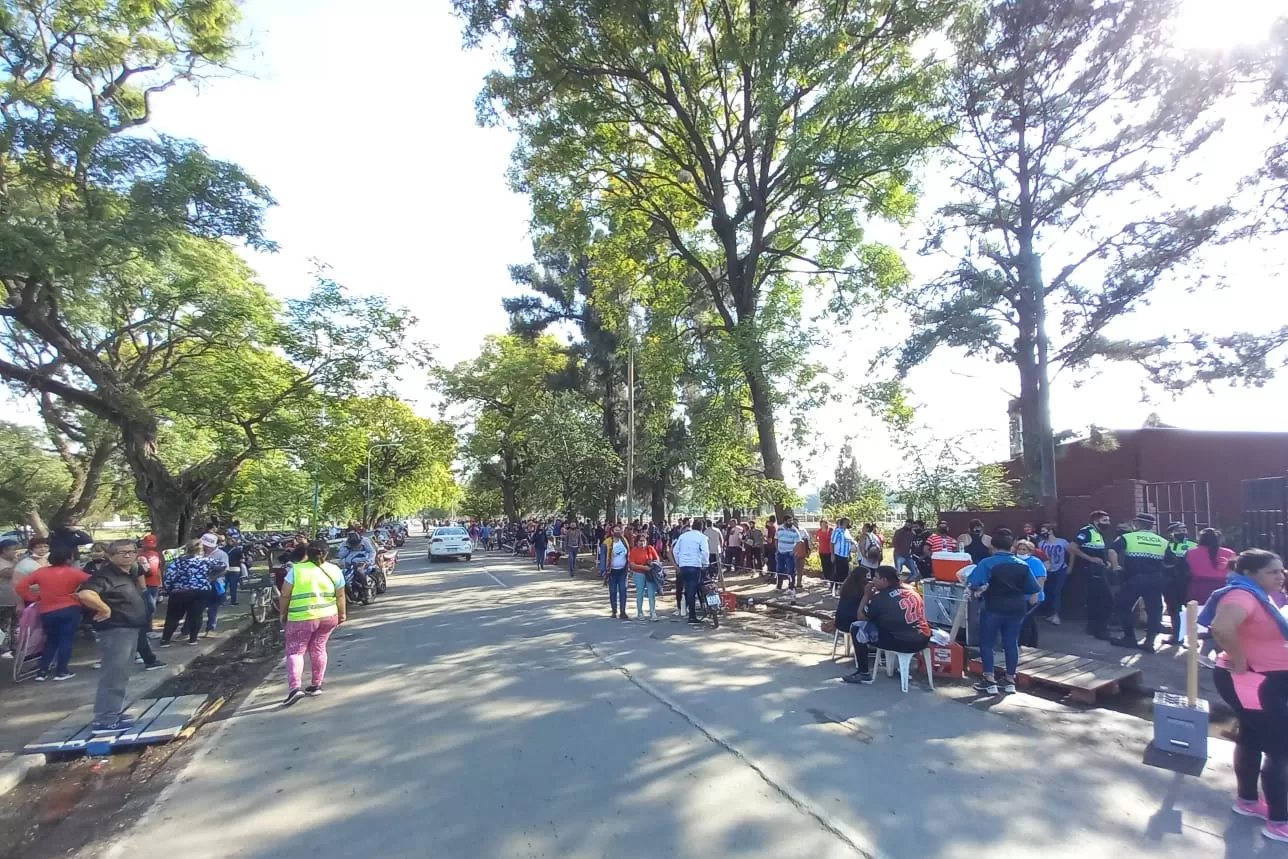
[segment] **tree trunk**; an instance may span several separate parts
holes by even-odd
[[[32,536],[43,537],[47,537],[49,532],[49,528],[37,510],[32,509],[26,512],[23,516],[23,523],[32,531]]]
[[[762,366],[744,367],[744,371],[748,384],[764,472],[766,479],[785,482],[781,456],[777,442],[770,383],[764,375]],[[774,499],[775,512],[781,522],[782,516],[791,514],[791,507],[785,507],[780,496]]]
[[[658,524],[665,523],[666,490],[667,486],[665,472],[662,475],[654,478],[651,482],[650,502],[652,520]]]
[[[52,527],[78,524],[89,511],[95,502],[102,484],[102,478],[111,457],[119,443],[114,440],[110,441],[96,440],[96,446],[88,461],[80,468],[72,471],[73,483],[60,507],[53,515],[50,523]]]
[[[1041,459],[1042,431],[1043,421],[1040,412],[1040,385],[1034,341],[1023,336],[1016,343],[1016,364],[1020,377],[1020,407],[1023,453],[1022,458],[1025,474],[1020,488],[1022,497],[1028,504],[1040,498],[1042,464]]]
[[[517,495],[515,482],[507,476],[502,479],[503,508],[506,516],[510,522],[515,522],[519,521],[519,514],[517,504]]]

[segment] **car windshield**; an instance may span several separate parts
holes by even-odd
[[[455,536],[460,537],[467,536],[466,530],[459,528],[439,528],[433,534],[433,536]]]

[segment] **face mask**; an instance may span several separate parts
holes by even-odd
[[[974,536],[978,536],[982,535],[982,529],[972,529],[970,533]]]
[[[938,528],[938,533],[943,535],[947,535],[950,530],[948,526],[942,526]]]
[[[1044,530],[1038,533],[1043,538],[1049,538],[1050,536],[1050,532],[1046,530]]]

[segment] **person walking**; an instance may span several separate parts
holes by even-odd
[[[677,590],[682,590],[688,613],[688,622],[695,624],[702,622],[696,616],[696,603],[701,574],[707,563],[708,549],[708,541],[703,532],[703,520],[699,517],[694,517],[689,530],[681,534],[671,546],[671,559],[678,569]]]
[[[614,525],[609,539],[608,554],[608,563],[609,567],[608,584],[613,618],[628,619],[626,606],[628,565],[629,561],[629,546],[623,537],[621,525]]]
[[[1140,513],[1135,518],[1136,529],[1117,538],[1112,546],[1121,576],[1121,586],[1117,600],[1117,608],[1122,630],[1121,637],[1110,641],[1116,646],[1138,648],[1148,653],[1154,653],[1157,637],[1162,629],[1164,566],[1167,550],[1167,540],[1155,531],[1157,520],[1152,514]],[[1147,618],[1146,638],[1143,643],[1137,640],[1135,630],[1135,603],[1143,600]]]
[[[1282,593],[1285,583],[1284,564],[1277,554],[1253,548],[1240,554],[1226,586],[1212,592],[1197,621],[1208,629],[1223,651],[1217,658],[1213,681],[1219,693],[1236,715],[1239,727],[1233,755],[1238,794],[1232,810],[1238,815],[1264,819],[1263,837],[1288,843],[1288,735],[1283,728],[1288,722],[1288,622],[1270,595]]]
[[[983,598],[979,624],[981,658],[983,665],[983,677],[975,687],[977,691],[996,696],[999,692],[995,671],[994,642],[1000,631],[1005,655],[1005,674],[1003,692],[1014,695],[1019,656],[1019,643],[1022,626],[1029,606],[1037,604],[1040,588],[1031,567],[1012,552],[1015,540],[1011,531],[1003,528],[996,531],[991,540],[993,554],[976,564],[967,581],[973,596]]]
[[[549,544],[549,537],[548,532],[543,524],[535,529],[532,540],[537,571],[544,571],[546,555]]]
[[[208,605],[212,574],[212,566],[209,560],[201,554],[201,540],[189,540],[185,547],[185,554],[168,564],[163,579],[163,587],[168,596],[164,623],[159,647],[170,647],[172,637],[182,621],[184,634],[189,645],[197,645],[202,615]]]
[[[564,539],[569,561],[569,576],[573,578],[575,574],[577,557],[582,545],[583,535],[581,524],[576,519],[572,519],[564,525]]]
[[[289,707],[306,695],[311,697],[322,694],[328,658],[327,643],[334,630],[345,621],[347,612],[344,576],[339,567],[327,562],[328,542],[319,540],[308,544],[304,561],[293,564],[284,581],[280,603],[285,635],[288,692],[282,706]],[[305,652],[309,655],[312,684],[301,690]]]
[[[17,595],[28,603],[36,602],[45,639],[45,646],[40,658],[35,681],[42,682],[47,679],[52,665],[55,681],[65,681],[75,676],[69,669],[75,634],[82,620],[83,608],[76,594],[77,590],[90,576],[71,564],[72,556],[65,551],[49,553],[51,563],[19,578],[14,585]]]
[[[102,667],[94,703],[94,716],[90,734],[99,736],[121,732],[132,726],[134,721],[123,714],[129,677],[134,656],[141,639],[146,643],[142,633],[148,615],[144,577],[138,573],[136,544],[131,540],[116,540],[108,545],[106,563],[99,565],[79,587],[76,594],[81,604],[93,613],[93,619]]]
[[[655,548],[649,545],[647,534],[638,534],[635,539],[635,544],[630,550],[628,557],[628,566],[633,574],[637,608],[635,618],[638,620],[643,619],[643,602],[646,591],[649,602],[649,618],[654,621],[658,619],[656,613],[656,587],[650,574],[650,564],[660,560]]]

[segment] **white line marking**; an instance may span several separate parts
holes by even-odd
[[[499,585],[504,588],[509,588],[509,585],[506,584],[499,579],[489,571],[485,569],[483,572],[490,578]]]

